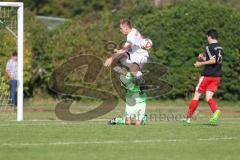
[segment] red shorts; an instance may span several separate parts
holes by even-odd
[[[215,93],[217,90],[220,83],[221,79],[220,77],[209,77],[201,76],[199,79],[198,86],[197,84],[196,91],[198,91],[200,93],[205,93],[207,91],[211,91]]]

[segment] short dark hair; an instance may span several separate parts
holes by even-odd
[[[120,24],[125,25],[126,25],[130,28],[132,28],[132,27],[131,23],[129,19],[124,19],[126,18],[120,20]]]
[[[12,56],[17,56],[17,52],[15,50],[12,54]]]
[[[213,39],[218,39],[218,34],[217,30],[213,29],[209,29],[211,30],[208,30],[207,35],[211,37]]]

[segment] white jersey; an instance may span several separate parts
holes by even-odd
[[[6,69],[9,73],[12,78],[16,80],[17,80],[17,71],[18,65],[17,61],[15,61],[12,59],[11,59],[7,62]]]
[[[137,29],[133,28],[132,28],[131,32],[127,35],[127,42],[125,42],[131,45],[131,47],[128,52],[131,54],[142,54],[143,56],[147,56],[147,57],[149,56],[147,51],[141,48],[141,42],[143,38],[143,37]]]

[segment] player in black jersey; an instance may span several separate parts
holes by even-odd
[[[221,68],[222,64],[222,55],[223,51],[218,42],[218,34],[216,30],[212,29],[207,32],[208,44],[206,47],[206,51],[205,54],[202,53],[198,55],[198,58],[204,60],[202,61],[198,61],[193,65],[196,67],[200,67],[204,66],[204,69],[202,73],[196,88],[193,98],[190,102],[189,107],[187,114],[187,119],[184,120],[184,122],[189,124],[191,121],[192,116],[198,105],[199,99],[202,94],[206,94],[206,98],[205,98],[209,105],[213,113],[213,115],[211,119],[210,118],[210,122],[215,124],[219,118],[221,113],[221,112],[218,108],[215,101],[212,97],[216,92],[221,80],[222,72]]]

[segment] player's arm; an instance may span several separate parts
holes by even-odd
[[[10,70],[6,70],[6,73],[10,80],[14,80],[14,79],[11,75],[11,74]]]
[[[197,62],[193,65],[196,67],[200,67],[206,65],[216,64],[217,63],[216,60],[217,55],[216,51],[212,48],[211,47],[207,47],[207,51],[206,54],[208,54],[209,58],[209,60],[204,59],[206,60],[202,62]]]
[[[200,67],[205,65],[216,64],[216,58],[215,57],[211,57],[209,60],[201,62],[197,62],[193,65],[196,67]]]
[[[114,51],[115,53],[113,54],[124,54],[130,49],[131,45],[130,43],[126,42],[123,47],[124,48],[117,50],[119,49],[115,49]]]
[[[114,53],[112,57],[114,59],[115,59],[122,56],[123,55],[125,55],[127,53],[131,46],[130,43],[125,43],[123,48],[118,50],[119,49],[115,49],[114,52]]]
[[[10,79],[11,77],[9,70],[6,69],[6,70],[7,75]]]
[[[117,50],[119,49],[115,49],[114,52],[114,54],[109,58],[105,61],[104,66],[110,66],[112,64],[113,60],[117,59],[121,57],[126,54],[129,49],[131,46],[131,44],[127,42],[126,42],[123,47],[124,48]]]
[[[9,64],[10,66],[9,61],[6,66],[6,73],[9,78],[12,79],[10,71],[10,67]]]

